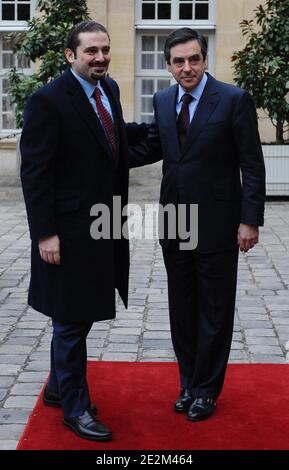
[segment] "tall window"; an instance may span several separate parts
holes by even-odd
[[[16,127],[14,113],[14,105],[11,103],[9,95],[9,82],[7,75],[11,68],[15,67],[22,72],[29,74],[31,70],[31,66],[29,58],[21,54],[17,55],[13,53],[13,45],[10,39],[6,38],[8,36],[4,34],[0,36],[0,81],[1,103],[0,107],[1,111],[0,120],[0,126],[2,130],[14,130]]]
[[[138,49],[141,51],[137,58],[137,68],[140,72],[137,77],[137,114],[141,122],[151,122],[153,114],[152,109],[152,100],[154,92],[167,87],[173,82],[166,69],[166,65],[163,52],[166,35],[162,34],[158,34],[146,33],[138,37]]]
[[[168,34],[174,29],[187,26],[197,29],[208,39],[208,69],[210,73],[214,74],[214,35],[215,31],[214,14],[215,0],[136,0],[136,78],[135,101],[135,119],[142,122],[151,122],[153,115],[153,109],[152,102],[154,93],[175,83],[174,79],[167,70],[163,52],[165,40]]]
[[[9,84],[8,73],[14,67],[21,72],[25,74],[31,74],[33,71],[29,58],[21,54],[13,54],[13,45],[8,35],[12,32],[21,32],[27,30],[27,21],[32,18],[35,10],[35,0],[1,0],[0,5],[0,133],[5,135],[11,131],[15,130],[16,126],[14,112],[15,107],[11,102],[9,95]]]

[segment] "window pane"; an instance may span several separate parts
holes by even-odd
[[[143,36],[142,39],[142,51],[154,51],[155,47],[155,40],[154,36]]]
[[[154,91],[154,81],[152,80],[148,80],[144,79],[146,80],[142,80],[142,95],[153,95]]]
[[[162,51],[164,51],[164,47],[166,38],[166,36],[159,36],[158,39],[158,51],[164,52]]]
[[[2,20],[15,20],[15,6],[13,5],[6,4],[2,5]]]
[[[155,19],[155,5],[153,4],[143,4],[142,7],[142,19]]]
[[[10,111],[14,109],[14,105],[11,103],[10,98],[8,95],[2,97],[2,110],[5,111]]]
[[[153,116],[154,115],[147,115],[141,114],[141,122],[146,122],[144,123],[150,124],[152,122]]]
[[[16,124],[14,116],[14,114],[10,113],[8,114],[3,114],[3,129],[16,129]]]
[[[158,4],[158,19],[170,19],[171,17],[171,5],[169,4]]]
[[[166,64],[165,59],[163,53],[157,55],[157,68],[160,69],[166,69]]]
[[[11,53],[3,54],[3,68],[5,69],[9,69],[15,66],[15,56]]]
[[[9,90],[9,80],[7,78],[3,78],[2,83],[2,93],[7,93]]]
[[[20,5],[22,4],[18,5],[17,10],[18,15],[17,19],[19,20],[26,21],[30,19],[30,5]]]
[[[192,19],[193,17],[193,13],[192,4],[180,4],[179,15],[179,19]]]
[[[153,110],[153,106],[152,101],[153,103],[152,97],[146,97],[141,99],[141,111],[144,113],[151,113]]]
[[[3,47],[2,45],[3,50],[7,50],[12,51],[13,49],[13,47],[12,40],[4,36],[3,39]]]
[[[168,79],[160,79],[158,80],[157,81],[157,91],[161,90],[170,86],[170,80]]]
[[[209,13],[208,4],[196,4],[195,9],[195,19],[208,19],[209,17]]]
[[[152,54],[143,54],[142,57],[142,69],[154,69],[154,55]]]
[[[30,68],[30,59],[29,57],[24,55],[25,54],[18,54],[17,59],[18,63],[18,67],[23,69],[24,68]]]

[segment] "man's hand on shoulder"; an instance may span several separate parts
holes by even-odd
[[[58,235],[52,235],[54,236],[45,237],[40,239],[38,244],[40,255],[43,261],[52,264],[60,265],[60,241]]]
[[[257,244],[259,240],[259,229],[258,227],[253,225],[243,224],[241,223],[239,227],[238,234],[238,243],[241,251],[246,252],[253,248],[255,244]]]

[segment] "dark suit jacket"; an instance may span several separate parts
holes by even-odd
[[[32,242],[32,255],[31,278],[29,293],[29,304],[37,310],[60,321],[67,322],[93,321],[113,318],[115,314],[115,287],[117,288],[125,304],[127,304],[129,259],[129,246],[127,240],[93,240],[90,235],[90,226],[94,219],[90,215],[90,208],[97,203],[104,203],[112,210],[113,195],[122,195],[122,206],[127,205],[128,181],[127,137],[123,121],[117,83],[110,79],[101,80],[111,103],[116,130],[117,146],[117,157],[113,156],[101,124],[98,119],[81,86],[68,69],[62,76],[40,89],[29,98],[24,115],[24,124],[21,142],[22,163],[21,176]],[[38,239],[58,233],[60,238],[61,266],[52,265],[42,261],[38,252]],[[138,141],[137,127],[133,126],[128,129],[131,137]]]
[[[176,100],[178,87],[175,85],[154,94],[155,117],[145,144],[134,148],[130,154],[130,166],[135,167],[154,162],[163,158],[163,177],[161,185],[160,203],[164,205],[169,203],[198,204],[199,210],[198,245],[197,249],[201,252],[215,252],[227,249],[236,245],[238,227],[240,223],[251,224],[258,226],[263,224],[265,193],[265,170],[258,130],[256,113],[253,101],[247,92],[234,86],[216,80],[208,74],[208,80],[189,129],[187,139],[182,150],[179,145],[176,124]],[[168,248],[172,245],[170,241],[162,240],[163,246]]]

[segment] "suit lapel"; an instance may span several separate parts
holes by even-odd
[[[106,154],[113,160],[113,156],[108,141],[102,126],[96,114],[88,100],[84,92],[82,87],[72,74],[69,69],[64,73],[67,74],[68,88],[68,92],[71,97],[72,104],[82,119],[86,124],[96,139],[98,143],[102,146]]]
[[[180,150],[177,129],[176,122],[177,118],[176,109],[176,102],[178,90],[178,85],[173,85],[167,89],[167,94],[164,98],[164,105],[162,105],[160,109],[162,110],[163,114],[163,120],[165,124],[164,128],[166,128],[168,136],[167,141],[169,142],[171,154],[175,156],[176,160],[180,158]],[[160,127],[164,127],[162,122]]]
[[[182,157],[186,152],[192,145],[209,119],[218,104],[220,100],[220,96],[218,91],[215,87],[215,80],[208,74],[208,80],[198,105],[196,111],[192,120],[188,131],[188,135],[182,150]]]

